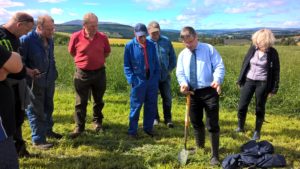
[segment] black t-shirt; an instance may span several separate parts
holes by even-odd
[[[7,50],[2,46],[0,44],[0,68],[2,68],[2,67],[10,57],[11,56],[11,52]]]
[[[15,118],[14,107],[13,92],[10,86],[5,79],[4,81],[0,81],[0,115],[2,123],[2,127],[3,126],[7,136],[12,136],[15,131]],[[11,52],[8,51],[0,45],[0,68],[2,68],[2,67],[9,58],[11,56]]]
[[[4,46],[9,51],[13,51],[19,53],[19,51],[20,43],[19,38],[18,38],[13,34],[4,28],[5,27],[0,26],[0,45]]]
[[[19,53],[20,43],[19,38],[18,38],[13,34],[6,29],[4,27],[0,26],[0,45],[4,47],[9,51],[13,51]],[[25,65],[20,73],[10,74],[9,73],[8,78],[17,79],[19,80],[25,78],[26,76],[26,70]]]

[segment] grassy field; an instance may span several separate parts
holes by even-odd
[[[67,52],[66,46],[57,46],[55,50],[59,77],[55,95],[54,130],[63,134],[64,138],[60,140],[49,140],[56,145],[53,149],[46,151],[39,151],[31,146],[30,130],[27,120],[24,124],[24,136],[27,142],[30,152],[37,154],[38,158],[20,159],[21,168],[41,168],[98,169],[135,168],[139,169],[148,168],[170,169],[175,168],[184,168],[188,169],[209,168],[210,146],[207,136],[205,150],[200,150],[195,154],[190,156],[187,166],[180,166],[177,160],[177,155],[183,147],[183,139],[185,98],[179,93],[174,71],[172,75],[173,114],[175,129],[168,129],[163,123],[155,128],[156,137],[150,138],[142,132],[142,128],[139,128],[140,140],[132,140],[127,137],[129,106],[129,87],[126,82],[123,72],[123,48],[114,47],[110,56],[107,60],[107,91],[105,95],[104,120],[105,132],[97,134],[92,129],[91,118],[92,104],[88,105],[87,131],[80,137],[74,140],[70,140],[67,136],[74,128],[73,116],[75,97],[72,78],[73,78],[74,66],[72,58]],[[266,119],[269,123],[265,123],[262,130],[262,140],[268,140],[275,146],[275,153],[285,155],[289,168],[300,168],[300,114],[299,88],[300,60],[300,47],[277,47],[280,56],[281,66],[281,80],[279,93],[268,101]],[[220,147],[220,159],[222,160],[229,154],[239,153],[239,147],[250,139],[253,133],[255,118],[253,103],[251,104],[247,118],[246,127],[247,132],[240,134],[233,132],[236,126],[236,109],[239,91],[235,84],[243,57],[249,46],[217,46],[218,50],[222,56],[226,67],[226,74],[221,97],[220,124],[221,128]],[[188,142],[188,147],[194,147],[194,139],[191,133]],[[159,100],[159,109],[162,113],[161,100]],[[139,125],[142,126],[142,118],[141,116]],[[176,48],[177,53],[182,49]]]

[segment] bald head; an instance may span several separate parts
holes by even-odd
[[[13,22],[25,22],[34,23],[34,20],[32,16],[24,12],[18,12],[16,13],[15,13],[11,19]]]
[[[83,18],[83,24],[87,24],[91,21],[89,20],[97,20],[98,23],[98,17],[93,13],[86,13]]]
[[[28,33],[33,28],[34,24],[34,20],[32,16],[24,12],[16,12],[12,17],[7,23],[2,26],[17,37],[19,38],[19,37]]]
[[[54,20],[51,16],[47,15],[42,15],[38,17],[37,22],[37,32],[41,37],[46,38],[52,38],[53,35],[55,30]]]
[[[47,15],[42,15],[38,17],[37,22],[37,26],[45,26],[43,25],[47,22],[51,22],[54,23],[54,20],[51,16]]]

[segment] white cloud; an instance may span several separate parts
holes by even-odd
[[[257,14],[256,12],[256,17],[260,17],[264,16],[264,14],[260,12],[258,12]]]
[[[175,18],[179,21],[184,21],[189,19],[190,18],[186,15],[179,15]]]
[[[191,8],[187,8],[179,15],[176,18],[177,21],[184,25],[188,25],[193,26],[197,24],[198,26],[202,20],[206,17],[211,14],[211,11],[205,7],[201,7],[195,8],[197,7],[193,7]]]
[[[209,7],[214,7],[218,6],[217,7],[221,5],[229,5],[230,7],[230,4],[235,3],[235,4],[237,3],[236,0],[203,0],[203,5]],[[196,0],[191,0],[194,1]]]
[[[161,21],[160,19],[159,24],[163,26],[161,27],[163,27],[168,28],[166,27],[171,25],[171,20],[165,19],[162,20]],[[162,29],[163,29],[164,28],[162,28]]]
[[[14,13],[5,9],[1,8],[0,9],[0,24],[3,24],[9,20],[13,14]]]
[[[43,3],[59,3],[64,1],[66,0],[38,0],[38,2]]]
[[[256,24],[262,24],[262,21],[260,20],[256,20]]]
[[[35,18],[36,18],[41,15],[49,14],[50,13],[46,10],[44,10],[40,9],[42,10],[34,9],[29,9],[22,11],[25,12],[31,15]]]
[[[183,26],[189,25],[190,26],[195,26],[197,22],[197,20],[195,16],[191,16],[182,14],[180,16],[179,14],[176,18],[178,25]]]
[[[210,6],[215,3],[216,0],[204,0],[204,2],[203,2],[205,6]]]
[[[49,14],[50,13],[46,10],[42,10],[30,9],[23,10],[13,11],[9,11],[5,9],[0,8],[0,24],[2,24],[6,22],[12,17],[15,12],[25,12],[31,15],[35,18],[36,18],[41,15]]]
[[[52,8],[50,11],[51,14],[57,15],[61,15],[63,12],[63,10],[59,8]]]
[[[226,13],[230,13],[234,14],[243,12],[243,9],[239,8],[226,8],[224,12]]]
[[[147,9],[150,10],[157,10],[167,8],[171,6],[172,2],[171,0],[134,0],[135,2],[140,3],[146,3],[147,5]]]
[[[268,4],[267,3],[255,2],[245,2],[238,7],[227,8],[223,11],[226,13],[230,13],[234,14],[247,12],[254,11],[268,7]]]
[[[275,6],[281,6],[285,4],[286,2],[283,0],[275,0],[271,1],[271,4]]]
[[[77,13],[69,12],[69,15],[72,16],[79,16]]]
[[[286,21],[281,25],[284,27],[300,27],[300,21]]]
[[[101,5],[98,3],[86,2],[82,3],[85,5],[96,6]]]
[[[0,0],[0,7],[3,8],[15,7],[20,6],[24,6],[24,3],[20,2],[14,2],[10,0]]]
[[[196,4],[197,2],[197,0],[191,0],[192,5],[193,4]]]

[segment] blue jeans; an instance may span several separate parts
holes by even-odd
[[[32,90],[33,96],[31,96],[31,102],[26,111],[30,125],[32,132],[32,141],[35,143],[42,143],[46,142],[46,133],[52,131],[53,124],[53,121],[52,116],[54,108],[53,100],[55,89],[55,85],[54,83],[52,84],[48,84],[48,86],[46,87],[41,87],[35,84],[34,85]]]
[[[164,120],[166,123],[172,121],[172,117],[171,113],[172,103],[171,86],[171,81],[170,76],[164,81],[160,81],[159,84],[159,90],[162,98],[163,108]],[[159,112],[157,111],[155,119],[160,119],[159,114]],[[158,108],[157,109],[158,111]]]
[[[157,81],[147,80],[139,80],[138,84],[134,84],[132,87],[130,95],[130,106],[129,125],[128,134],[133,135],[137,134],[138,124],[139,117],[141,108],[144,103],[144,114],[143,127],[144,131],[149,132],[151,132],[153,128],[153,124],[157,107],[156,109],[157,103],[157,95],[158,85]]]

